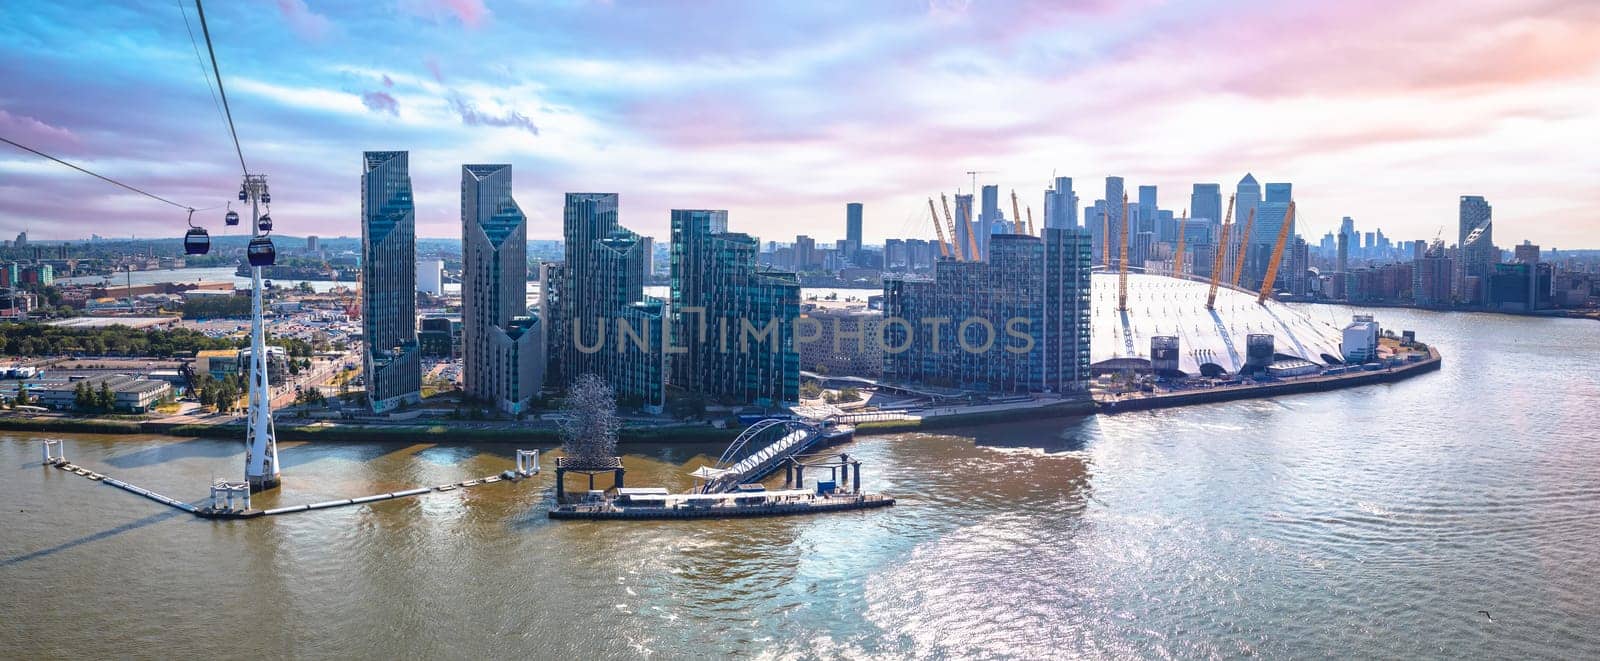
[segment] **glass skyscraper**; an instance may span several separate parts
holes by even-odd
[[[863,221],[863,204],[859,202],[847,203],[846,234],[846,246],[847,256],[853,258],[860,250],[862,245]]]
[[[420,353],[416,329],[415,219],[407,151],[370,151],[363,154],[364,171],[361,179],[362,209],[362,325],[364,342],[363,361],[369,405],[374,412],[389,411],[403,404],[420,402]]]
[[[1050,228],[1071,228],[1079,226],[1078,213],[1078,199],[1073,189],[1072,177],[1057,177],[1052,188],[1045,191],[1044,205],[1045,227]]]
[[[525,413],[542,388],[545,368],[545,337],[541,319],[529,316],[526,302],[527,266],[526,217],[512,197],[512,165],[506,164],[462,166],[461,203],[463,262],[462,294],[464,374],[464,393],[509,414]]]
[[[723,401],[769,405],[799,401],[799,357],[794,336],[794,321],[800,312],[800,285],[793,273],[757,270],[759,243],[753,236],[728,232],[726,210],[672,210],[671,322],[673,345],[687,350],[671,357],[674,385]]]

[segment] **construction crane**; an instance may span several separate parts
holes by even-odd
[[[1229,233],[1232,225],[1231,221],[1235,198],[1232,194],[1230,197],[1224,222],[1222,225],[1219,238],[1215,243],[1214,259],[1211,274],[1210,286],[1206,306],[1208,310],[1213,309],[1215,300],[1219,285],[1226,252],[1222,247],[1228,244]]]
[[[976,182],[976,174],[992,173],[994,171],[977,170],[972,171],[966,171],[965,173],[972,177],[972,192],[975,196],[975,200],[979,191]]]
[[[1022,227],[1022,218],[1019,206],[1018,197],[1015,190],[1011,189],[1011,200],[1013,204],[1013,234],[1020,234]],[[1030,226],[1027,233],[1032,236],[1032,230]]]
[[[1240,246],[1230,284],[1234,287],[1238,286],[1250,247],[1249,245],[1256,209],[1252,207],[1240,237]]]
[[[1120,271],[1119,278],[1119,311],[1126,311],[1127,288],[1129,252],[1129,207],[1128,196],[1124,192],[1123,206],[1120,255],[1119,262]]]
[[[941,192],[941,203],[949,232],[949,236],[952,247],[953,256],[959,261],[965,261],[964,250],[957,236],[956,227],[950,209],[947,196]]]
[[[943,258],[950,258],[950,249],[945,237],[935,205],[931,197],[927,199],[932,221],[939,243],[940,253]]]
[[[1295,203],[1291,200],[1287,209],[1275,243],[1274,251],[1268,265],[1263,283],[1258,294],[1258,304],[1263,304],[1270,297],[1278,270],[1281,264],[1282,258],[1290,228],[1295,214]]]
[[[1031,213],[1031,206],[1026,207],[1027,221],[1027,227],[1029,235],[1037,236],[1034,225]]]
[[[1173,275],[1180,278],[1183,274],[1183,261],[1185,245],[1185,232],[1188,219],[1188,211],[1186,207],[1182,216],[1179,220],[1179,225],[1177,237],[1177,242],[1174,255]]]

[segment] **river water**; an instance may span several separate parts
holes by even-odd
[[[237,522],[206,522],[83,478],[38,466],[39,439],[13,433],[0,440],[0,646],[6,657],[358,656],[363,657],[1002,657],[1595,657],[1600,648],[1600,323],[1385,310],[1379,320],[1438,344],[1446,357],[1442,371],[1392,385],[1110,417],[1027,422],[960,433],[864,437],[843,449],[864,461],[867,486],[900,498],[892,509],[821,516],[711,522],[550,522],[543,515],[552,476],[363,506]],[[512,445],[284,444],[285,485],[257,505],[357,496],[492,474],[512,466]],[[235,441],[65,435],[67,454],[78,463],[181,498],[199,499],[212,476],[237,476],[243,455]],[[626,458],[630,484],[686,488],[686,472],[717,453],[716,447],[638,446]],[[1312,314],[1346,317],[1348,309],[1314,308]]]

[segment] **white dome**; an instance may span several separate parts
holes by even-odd
[[[1297,357],[1323,366],[1340,357],[1341,332],[1329,323],[1321,322],[1273,300],[1258,305],[1255,294],[1219,287],[1214,309],[1208,310],[1205,305],[1210,283],[1149,274],[1129,274],[1127,311],[1118,310],[1118,274],[1096,273],[1092,275],[1092,323],[1091,362],[1096,365],[1120,359],[1150,359],[1152,336],[1175,336],[1179,338],[1180,369],[1187,374],[1201,374],[1201,364],[1212,363],[1229,372],[1238,372],[1245,362],[1247,334],[1273,334],[1275,353]]]

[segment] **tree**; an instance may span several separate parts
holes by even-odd
[[[21,405],[27,405],[31,403],[26,383],[19,386],[16,398],[16,404]]]
[[[74,387],[74,404],[77,409],[90,409],[94,404],[93,396],[89,389],[87,383],[83,381],[78,381]]]
[[[98,391],[95,395],[95,407],[105,410],[111,410],[115,402],[114,395],[110,389],[107,382],[102,381]]]
[[[857,388],[853,387],[845,387],[839,390],[838,402],[850,402],[859,401],[861,398],[860,394]]]
[[[819,384],[815,381],[807,381],[801,384],[800,393],[802,399],[816,399],[822,395],[822,390]]]
[[[604,380],[593,374],[583,374],[578,377],[568,391],[564,400],[559,428],[564,440],[563,448],[566,456],[582,462],[605,460],[615,456],[617,437],[621,424],[617,412],[614,391]]]

